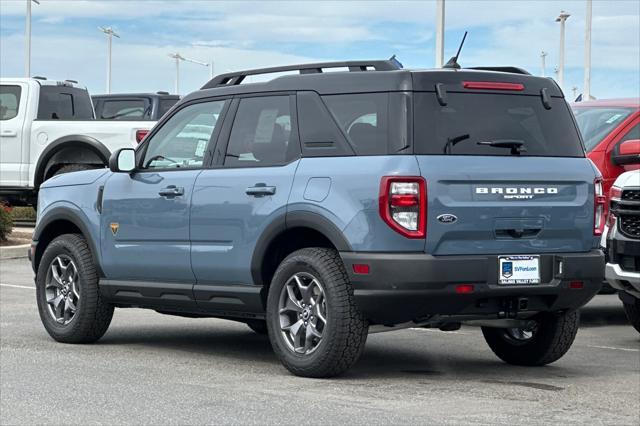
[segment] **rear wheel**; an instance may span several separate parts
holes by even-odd
[[[40,262],[36,277],[36,294],[39,313],[43,325],[52,338],[60,342],[69,343],[89,343],[98,340],[107,330],[112,318],[114,307],[103,300],[98,289],[98,276],[87,241],[81,236],[76,234],[66,234],[55,238],[47,247]]]
[[[53,175],[54,176],[63,174],[77,171],[90,170],[95,169],[96,167],[92,165],[88,164],[66,164],[59,168]]]
[[[623,303],[624,310],[627,317],[629,321],[636,330],[640,333],[640,299],[635,299],[635,302],[633,304],[629,303]]]
[[[571,346],[576,336],[579,325],[579,314],[577,310],[569,313],[542,313],[533,318],[529,327],[525,328],[512,328],[506,329],[498,328],[482,327],[482,331],[486,341],[494,353],[501,359],[510,364],[528,366],[540,366],[554,362],[564,356]]]
[[[342,373],[355,364],[361,354],[365,344],[369,326],[363,316],[356,307],[352,288],[340,257],[335,250],[323,248],[305,248],[292,253],[279,266],[270,285],[267,306],[267,324],[272,345],[276,354],[285,367],[294,374],[307,377],[331,377]]]

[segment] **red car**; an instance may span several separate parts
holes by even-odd
[[[571,104],[584,140],[588,156],[600,170],[603,176],[603,184],[604,194],[608,199],[610,189],[617,177],[624,172],[640,168],[639,164],[631,164],[640,157],[640,98],[599,100]],[[607,209],[609,204],[607,199]]]

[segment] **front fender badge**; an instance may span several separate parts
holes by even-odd
[[[440,222],[446,224],[451,224],[456,222],[458,218],[455,215],[451,214],[442,214],[436,217],[436,219]]]
[[[117,234],[119,227],[119,223],[111,223],[110,226],[111,231],[114,236]]]

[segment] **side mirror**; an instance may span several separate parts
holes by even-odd
[[[109,160],[109,167],[112,172],[119,173],[126,173],[130,172],[134,170],[136,166],[135,154],[135,150],[131,148],[121,148],[112,154]]]
[[[640,139],[633,139],[624,141],[618,146],[617,151],[612,155],[612,160],[615,164],[620,166],[634,164],[640,164]]]

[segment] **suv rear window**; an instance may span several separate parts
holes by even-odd
[[[160,118],[167,112],[177,103],[179,99],[177,98],[170,98],[166,99],[159,99],[158,113],[157,115],[158,119]]]
[[[113,120],[139,120],[148,117],[150,111],[148,107],[149,102],[144,99],[131,99],[129,100],[104,100],[100,114],[100,119]]]
[[[500,156],[511,155],[511,149],[477,144],[481,142],[488,142],[501,140],[522,141],[527,152],[522,152],[521,156],[578,157],[584,157],[584,151],[570,111],[563,98],[550,98],[551,109],[545,109],[539,96],[503,94],[461,93],[447,93],[447,106],[441,106],[434,93],[419,92],[414,95],[414,142],[416,154],[443,154],[448,140],[468,134],[469,138],[458,142],[451,150],[451,155],[471,155]]]

